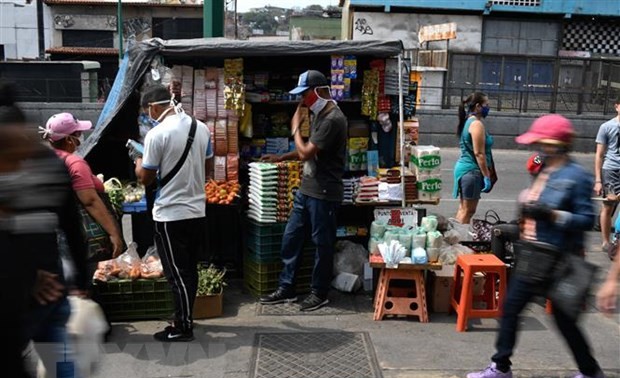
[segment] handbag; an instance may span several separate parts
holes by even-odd
[[[494,160],[492,160],[491,165],[489,168],[490,173],[491,185],[491,189],[494,187],[498,180],[497,172],[495,167]]]
[[[95,262],[107,260],[112,258],[113,246],[108,234],[103,228],[88,212],[81,202],[76,197],[79,219],[83,235],[87,246],[87,262]],[[106,208],[111,215],[116,219],[116,214],[113,206],[107,194],[105,193],[98,193]]]
[[[492,239],[493,228],[495,225],[505,223],[505,222],[501,220],[498,214],[493,210],[488,210],[485,214],[484,218],[480,219],[478,218],[473,218],[471,221],[471,226],[469,232],[471,236],[473,241],[482,242],[486,242],[490,243]]]
[[[544,294],[553,278],[556,266],[563,255],[555,246],[544,242],[534,241],[518,240],[513,243],[514,252],[516,258],[514,274],[524,281],[534,286],[538,294]]]
[[[579,256],[569,252],[557,265],[553,275],[554,279],[547,294],[554,307],[573,320],[576,320],[582,311],[585,302],[592,286],[598,267]]]

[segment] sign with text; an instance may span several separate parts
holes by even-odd
[[[457,23],[447,23],[443,24],[428,25],[420,27],[418,34],[419,43],[422,44],[426,42],[433,41],[447,40],[456,38],[457,27]]]
[[[408,227],[417,227],[418,223],[418,214],[417,210],[411,207],[405,207],[401,208],[379,208],[374,210],[374,220],[379,221],[385,222],[387,225],[391,225],[399,227],[407,226]]]

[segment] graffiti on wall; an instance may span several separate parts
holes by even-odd
[[[359,32],[364,35],[373,35],[373,31],[372,27],[368,24],[365,18],[358,18],[355,22],[355,30]]]
[[[128,19],[123,22],[123,31],[125,36],[129,38],[130,37],[135,37],[139,35],[143,34],[151,30],[151,24],[150,20],[144,17],[136,17]]]

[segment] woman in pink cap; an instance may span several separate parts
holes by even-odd
[[[97,262],[113,258],[121,254],[123,250],[123,240],[119,226],[115,218],[102,199],[105,192],[103,184],[92,172],[87,162],[81,157],[74,153],[83,141],[83,132],[90,129],[93,124],[89,121],[80,121],[73,115],[69,113],[59,113],[50,117],[45,128],[41,130],[43,138],[49,141],[57,154],[65,163],[71,176],[73,189],[84,211],[107,232],[110,239],[102,240],[86,237],[88,244],[88,263],[90,273],[94,273]]]
[[[569,312],[558,302],[554,301],[553,291],[548,290],[557,279],[555,267],[568,259],[568,253],[580,257],[583,249],[585,232],[591,229],[595,216],[591,195],[593,176],[568,155],[575,135],[570,120],[556,114],[543,116],[535,120],[527,132],[516,138],[517,143],[536,146],[541,160],[541,168],[527,190],[519,197],[521,222],[520,243],[536,258],[520,272],[519,265],[525,255],[518,254],[516,270],[511,279],[503,306],[500,330],[495,344],[497,351],[491,358],[492,363],[482,371],[468,374],[467,378],[512,378],[510,357],[516,344],[520,313],[536,295],[551,295],[553,314],[558,329],[568,345],[579,368],[575,378],[600,378],[605,377],[592,353],[587,341],[577,324],[579,310]],[[543,259],[543,249],[556,259]],[[579,300],[586,299],[574,297]]]

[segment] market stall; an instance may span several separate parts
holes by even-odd
[[[215,160],[214,179],[205,185],[208,218],[212,219],[205,233],[209,240],[209,255],[199,257],[228,267],[229,271],[243,273],[246,286],[253,295],[262,295],[275,289],[280,268],[279,249],[285,223],[291,208],[293,195],[300,183],[302,163],[294,162],[272,164],[258,163],[264,153],[285,153],[295,147],[290,137],[289,123],[299,99],[287,93],[296,84],[298,75],[308,69],[318,69],[331,79],[332,96],[348,118],[347,169],[344,179],[345,196],[339,217],[338,237],[340,250],[361,246],[367,261],[369,255],[382,259],[375,247],[387,241],[389,233],[373,234],[370,225],[377,221],[376,210],[411,209],[416,215],[415,220],[400,238],[410,259],[414,250],[408,241],[426,215],[426,206],[438,205],[441,186],[441,155],[438,147],[418,145],[419,122],[415,115],[417,84],[410,80],[409,62],[403,61],[401,41],[292,41],[268,43],[216,39],[170,40],[151,39],[132,46],[122,63],[111,93],[95,129],[79,150],[97,173],[132,180],[132,166],[123,148],[128,139],[140,140],[151,126],[139,108],[139,93],[144,87],[155,83],[169,86],[186,111],[207,124],[214,139]],[[135,239],[148,244],[151,237],[144,204],[139,201],[124,206],[132,215]],[[414,264],[438,263],[437,245],[422,247],[426,260],[410,260]],[[311,266],[303,266],[301,270],[299,291],[307,290]],[[310,124],[303,124],[300,132],[308,137]],[[396,227],[393,222],[387,221],[385,226]],[[308,255],[313,253],[312,245],[308,245]]]

